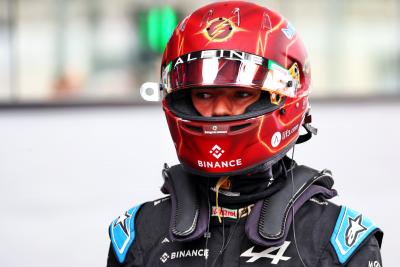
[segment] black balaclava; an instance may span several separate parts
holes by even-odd
[[[286,172],[295,164],[292,164],[292,160],[287,157],[284,157],[272,166],[271,168],[248,174],[229,177],[230,183],[230,189],[219,189],[218,204],[224,206],[224,207],[237,208],[254,203],[271,195],[278,191],[282,188],[286,178]],[[202,196],[209,194],[211,204],[216,204],[216,185],[219,179],[217,178],[209,178],[199,177],[194,180]]]

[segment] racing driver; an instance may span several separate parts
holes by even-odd
[[[112,222],[109,228],[111,243],[106,266],[280,266],[323,267],[327,266],[378,267],[382,265],[380,251],[383,233],[374,223],[363,214],[348,207],[334,204],[328,200],[336,195],[330,170],[318,170],[296,163],[293,159],[295,145],[309,140],[316,131],[311,125],[310,105],[308,99],[311,75],[308,57],[300,37],[291,23],[276,12],[249,2],[229,1],[209,4],[193,12],[176,27],[165,49],[162,61],[160,83],[145,83],[140,90],[146,100],[161,100],[180,164],[169,167],[166,163],[162,172],[164,181],[161,191],[168,196],[138,205],[124,212]]]

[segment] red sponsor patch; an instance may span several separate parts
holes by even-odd
[[[218,207],[218,208],[214,206],[212,208],[212,216],[218,216],[227,218],[231,218],[236,219],[238,214],[236,209],[230,209]]]

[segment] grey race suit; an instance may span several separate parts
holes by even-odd
[[[344,206],[338,206],[326,200],[322,194],[316,194],[306,200],[296,212],[294,218],[294,223],[289,222],[283,239],[279,243],[270,245],[261,245],[256,239],[252,238],[246,226],[253,211],[247,216],[235,216],[235,209],[228,209],[232,213],[222,215],[223,222],[219,222],[216,216],[209,216],[209,231],[191,240],[180,240],[172,235],[170,221],[177,217],[176,203],[172,200],[173,196],[146,203],[129,210],[111,223],[110,228],[111,243],[107,263],[107,267],[118,266],[231,266],[277,266],[281,267],[290,266],[325,267],[329,266],[376,267],[382,266],[380,249],[383,233],[370,220],[361,214]]]

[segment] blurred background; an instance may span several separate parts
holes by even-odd
[[[0,0],[0,266],[105,266],[108,247],[107,225],[123,211],[141,202],[161,196],[158,191],[162,183],[161,169],[163,162],[178,163],[160,106],[146,104],[139,98],[139,87],[144,81],[158,81],[161,53],[176,24],[193,10],[211,1],[61,0]],[[394,0],[284,0],[254,1],[279,11],[291,21],[303,38],[310,55],[313,78],[312,101],[315,126],[319,128],[320,134],[310,142],[296,148],[295,158],[300,162],[318,168],[329,168],[333,170],[340,196],[335,202],[343,203],[366,214],[386,231],[382,250],[385,266],[395,266],[397,261],[394,252],[400,233],[396,223],[400,217],[395,212],[398,201],[395,197],[399,186],[398,161],[400,118],[400,0]]]
[[[140,102],[137,88],[144,82],[158,79],[160,56],[166,43],[176,24],[194,9],[208,2],[205,1],[153,1],[115,0],[111,2],[103,0],[1,0],[0,13],[0,104],[33,103],[59,103]],[[323,98],[330,98],[398,96],[400,92],[400,39],[398,34],[400,19],[400,4],[398,0],[372,0],[367,2],[360,0],[336,0],[274,1],[254,1],[261,4],[265,4],[281,12],[290,19],[302,36],[309,51],[313,72],[314,97]]]

